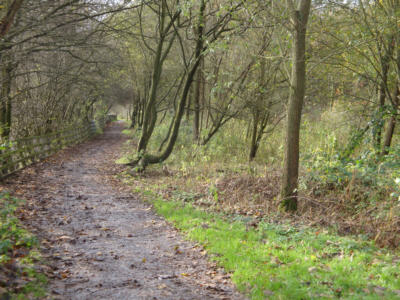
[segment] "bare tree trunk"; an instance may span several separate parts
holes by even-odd
[[[167,34],[179,15],[178,13],[173,16],[167,25],[165,25],[168,10],[166,0],[162,0],[160,18],[159,40],[155,54],[153,65],[153,71],[151,81],[150,93],[144,113],[143,125],[142,130],[142,134],[138,144],[137,151],[138,153],[145,152],[148,143],[155,127],[157,119],[156,103],[158,88],[160,81],[163,65],[168,53],[171,49],[175,35],[170,40],[165,50],[163,50]]]
[[[199,142],[199,134],[200,114],[200,103],[201,75],[201,68],[199,68],[196,75],[196,79],[194,87],[193,108],[194,117],[193,120],[193,138],[195,142]]]
[[[292,20],[294,28],[293,33],[293,61],[291,80],[290,95],[288,107],[287,118],[286,146],[282,185],[281,194],[281,205],[284,210],[289,211],[293,211],[297,210],[297,194],[298,182],[299,160],[299,147],[300,125],[306,85],[306,60],[305,56],[306,44],[306,33],[309,13],[310,13],[311,0],[300,0],[299,9],[295,8],[294,3],[290,1],[292,5]]]
[[[383,155],[387,155],[389,152],[389,151],[391,144],[396,123],[396,117],[392,115],[387,126],[387,129],[386,129],[384,141],[382,153]]]
[[[200,139],[200,128],[201,106],[201,102],[202,90],[203,88],[203,93],[204,95],[203,74],[204,63],[204,59],[202,56],[196,76],[197,77],[195,83],[194,89],[193,108],[194,112],[193,129],[193,137],[194,141],[198,143]]]
[[[144,114],[146,103],[146,99],[148,98],[142,98],[141,101],[140,105],[140,109],[138,125],[141,130],[143,127]]]
[[[6,35],[9,30],[18,11],[21,7],[21,6],[24,1],[25,0],[14,0],[8,7],[6,6],[7,12],[0,22],[0,38],[4,37]]]
[[[398,32],[396,38],[396,44],[397,48],[396,53],[396,62],[397,80],[391,101],[393,110],[393,112],[386,130],[385,138],[382,151],[382,155],[387,155],[391,144],[396,123],[396,119],[400,102],[399,96],[400,98],[400,47],[399,49],[400,43],[400,32]]]
[[[6,139],[9,137],[11,130],[11,123],[12,107],[10,95],[12,80],[12,73],[13,69],[12,65],[12,61],[7,60],[2,67],[2,78],[1,97],[0,102],[1,100],[0,117],[0,135],[2,139]]]
[[[380,62],[382,71],[381,78],[379,86],[378,94],[379,106],[379,110],[380,118],[384,117],[383,116],[387,90],[388,73],[390,66],[390,61],[393,51],[394,42],[394,38],[390,37],[388,40],[388,45],[386,53],[383,55],[381,54]],[[378,149],[381,147],[382,131],[384,125],[384,121],[380,119],[380,123],[376,129],[376,133],[375,142]],[[383,46],[382,44],[382,48],[386,48]]]
[[[187,100],[191,85],[192,85],[196,72],[199,66],[204,44],[203,38],[204,28],[204,24],[202,18],[204,14],[205,8],[205,1],[201,0],[199,18],[197,26],[197,39],[195,53],[195,61],[188,73],[179,104],[177,110],[175,117],[172,122],[172,127],[169,140],[165,150],[159,155],[145,155],[140,159],[139,164],[140,168],[145,168],[148,164],[152,164],[159,163],[166,160],[170,155],[175,145],[176,141],[178,137],[180,125],[184,114]]]
[[[262,57],[260,63],[260,70],[257,95],[256,96],[256,101],[255,106],[253,110],[253,127],[252,132],[250,152],[249,157],[249,161],[254,160],[258,149],[259,143],[263,133],[265,125],[262,121],[260,125],[260,120],[261,114],[265,114],[265,108],[261,107],[263,102],[264,95],[264,91],[266,87],[265,79],[266,67],[266,61],[264,57]],[[270,110],[270,105],[268,105],[267,110]],[[263,117],[263,122],[265,119]],[[259,130],[259,126],[261,127]]]
[[[136,126],[138,119],[139,112],[140,98],[140,92],[137,97],[137,98],[135,97],[132,106],[133,104],[133,107],[131,117],[131,121],[130,128],[132,129]]]
[[[158,156],[145,155],[140,163],[141,167],[145,167],[149,164],[159,163],[166,160],[172,152],[176,141],[178,137],[179,130],[182,118],[183,118],[187,99],[190,87],[193,81],[194,74],[198,66],[198,61],[193,67],[193,69],[189,73],[185,85],[178,108],[176,115],[173,121],[172,128],[167,146],[164,152]]]
[[[253,130],[254,137],[254,139],[252,135],[252,144],[250,152],[249,159],[251,161],[255,159],[261,140],[265,133],[266,132],[264,132],[270,120],[270,114],[268,111],[262,118],[261,121],[259,116],[258,118],[258,123],[257,128],[253,128],[254,132]],[[271,101],[268,106],[269,110],[271,106]]]
[[[256,155],[257,149],[257,135],[259,119],[259,113],[257,110],[254,114],[253,112],[253,124],[251,137],[250,150],[249,157],[249,161],[253,161]]]
[[[154,66],[152,78],[151,82],[150,95],[145,107],[143,117],[142,133],[138,145],[137,151],[140,152],[145,150],[155,125],[156,121],[156,112],[155,105],[157,94],[158,86],[162,70],[160,65],[162,52],[162,47],[163,41],[162,39],[159,43],[154,61]]]
[[[201,138],[201,133],[203,129],[204,123],[204,109],[206,105],[205,102],[205,92],[206,85],[205,81],[204,74],[203,72],[200,72],[201,78],[201,83],[200,108],[200,115],[199,134],[199,141]],[[202,71],[205,70],[205,57],[202,57],[200,67]]]
[[[390,119],[386,129],[383,146],[382,151],[382,155],[387,155],[389,152],[396,124],[396,121],[398,109],[399,99],[398,99],[400,95],[400,89],[398,85],[394,88],[396,89],[393,96],[394,108],[393,106],[394,111],[393,114]]]
[[[190,114],[192,102],[193,94],[193,90],[194,89],[190,88],[189,93],[187,104],[186,111],[186,119],[189,123],[190,118]],[[176,109],[175,105],[175,101],[174,104],[174,109]]]

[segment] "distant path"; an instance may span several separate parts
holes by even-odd
[[[41,239],[44,254],[50,266],[46,271],[52,278],[49,286],[52,299],[208,299],[243,299],[234,290],[228,276],[226,276],[204,257],[193,244],[183,241],[179,233],[151,211],[150,206],[141,202],[137,195],[131,194],[128,187],[122,185],[113,177],[122,170],[113,162],[119,157],[122,144],[126,139],[121,135],[122,125],[117,123],[106,129],[104,134],[90,141],[63,151],[42,163],[27,169],[9,178],[3,186],[13,191],[16,195],[28,199],[24,216],[26,225]]]

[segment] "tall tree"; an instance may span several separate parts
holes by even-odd
[[[300,125],[306,86],[306,36],[308,19],[310,12],[311,4],[311,0],[299,0],[296,4],[293,0],[288,0],[289,9],[291,15],[293,44],[292,63],[292,70],[290,84],[290,94],[287,115],[286,144],[282,185],[281,194],[281,205],[287,211],[293,211],[297,210],[297,205],[299,162]]]
[[[157,41],[156,49],[153,49],[145,42],[150,51],[153,52],[153,69],[151,78],[150,91],[149,97],[146,103],[144,114],[143,124],[141,137],[140,137],[137,149],[138,153],[142,153],[146,151],[147,145],[153,132],[157,119],[157,112],[156,107],[157,101],[158,89],[160,82],[164,63],[170,51],[176,36],[176,33],[173,28],[181,13],[181,9],[177,9],[173,15],[168,14],[170,8],[169,8],[166,0],[162,0],[158,7],[152,10],[157,13],[158,17]],[[145,37],[143,35],[143,41],[145,41]]]

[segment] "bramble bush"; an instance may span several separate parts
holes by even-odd
[[[400,193],[400,146],[393,147],[387,155],[382,155],[378,150],[366,147],[353,157],[344,155],[342,150],[338,149],[334,136],[327,136],[329,143],[323,147],[316,148],[303,157],[303,161],[305,173],[302,183],[303,188],[312,187],[316,194],[322,193],[327,190],[342,190],[352,185],[357,186],[364,191],[365,196],[373,200],[387,200],[383,198],[389,196],[399,199]]]

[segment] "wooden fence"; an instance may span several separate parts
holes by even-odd
[[[95,135],[98,130],[102,130],[107,122],[107,118],[103,117],[98,120],[76,126],[77,125],[69,127],[59,132],[52,133],[39,136],[34,136],[10,141],[0,146],[0,178],[3,178],[23,168],[41,160],[68,146],[77,144]]]

